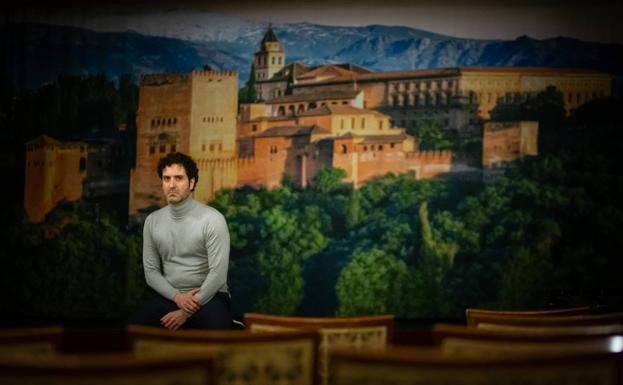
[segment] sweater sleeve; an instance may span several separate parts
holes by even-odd
[[[162,296],[173,301],[175,296],[178,292],[164,277],[162,271],[162,262],[156,245],[153,240],[152,233],[152,224],[151,217],[148,217],[145,223],[143,231],[143,263],[145,276],[147,284]]]
[[[218,213],[217,215],[211,217],[209,222],[206,226],[205,235],[206,248],[208,256],[208,266],[209,270],[205,280],[201,285],[201,289],[195,296],[204,304],[208,302],[218,291],[222,287],[226,284],[227,280],[230,246],[230,237],[226,221],[222,214]]]

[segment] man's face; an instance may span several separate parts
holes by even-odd
[[[162,185],[164,194],[166,199],[169,204],[175,204],[180,202],[187,198],[191,194],[191,190],[194,186],[195,178],[189,180],[184,167],[179,164],[173,164],[164,168],[162,174]]]

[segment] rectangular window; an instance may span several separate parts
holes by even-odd
[[[166,145],[162,144],[159,147],[159,151],[160,153],[164,153],[166,150]]]
[[[172,145],[171,146],[171,152],[176,152],[176,145],[174,144]]]
[[[155,146],[150,146],[149,148],[149,152],[150,154],[154,154],[155,152]]]

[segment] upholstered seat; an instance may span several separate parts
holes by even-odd
[[[246,330],[228,331],[179,330],[173,331],[157,328],[131,325],[127,328],[135,354],[143,356],[153,356],[174,354],[178,352],[189,353],[207,352],[215,355],[216,383],[220,385],[270,385],[274,384],[289,385],[313,385],[316,381],[316,354],[318,343],[317,334],[313,332],[295,331],[270,334],[254,334]]]
[[[309,317],[281,316],[253,313],[244,314],[246,326],[253,333],[267,333],[288,330],[312,330],[318,333],[320,340],[318,355],[320,384],[325,385],[329,383],[328,370],[328,355],[329,349],[336,347],[361,348],[374,348],[381,349],[386,347],[392,339],[394,323],[394,315],[365,316],[357,317]]]

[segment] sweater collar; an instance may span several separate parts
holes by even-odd
[[[194,204],[194,200],[190,194],[188,197],[181,202],[174,204],[168,204],[169,210],[171,215],[174,220],[181,220],[189,214]]]

